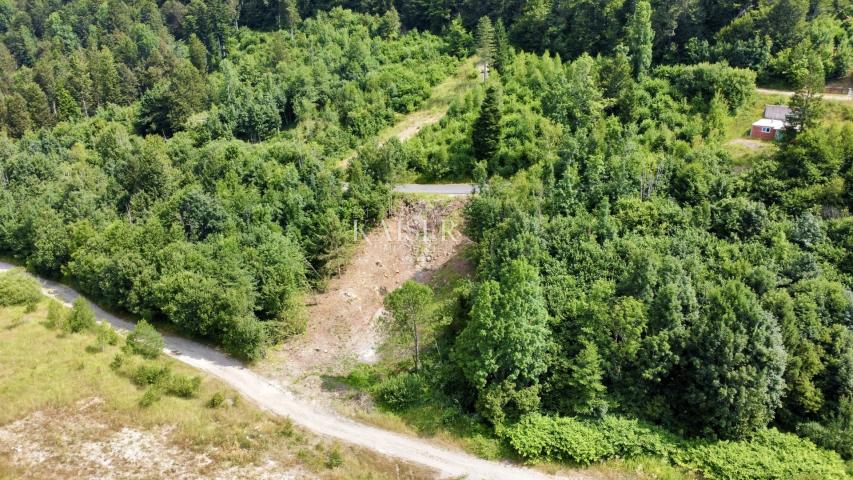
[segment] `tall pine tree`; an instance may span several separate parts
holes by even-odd
[[[477,39],[478,45],[477,52],[482,62],[487,66],[493,65],[496,53],[495,31],[492,22],[488,17],[485,16],[480,18],[477,28]]]
[[[500,18],[496,23],[494,28],[495,52],[493,60],[493,65],[494,69],[500,72],[511,62],[513,54],[506,29],[502,20]]]
[[[479,160],[484,160],[488,161],[492,160],[500,149],[501,139],[501,94],[499,89],[496,85],[492,84],[487,89],[478,117],[474,123],[472,133],[472,144],[475,157]]]

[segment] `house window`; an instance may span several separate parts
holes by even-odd
[[[764,133],[769,133],[771,132],[771,128],[769,127],[761,127],[761,132]]]

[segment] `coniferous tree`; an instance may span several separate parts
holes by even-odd
[[[200,72],[205,73],[208,71],[208,61],[207,59],[208,53],[206,48],[195,33],[190,35],[188,41],[188,45],[190,61]]]
[[[606,389],[602,383],[603,375],[602,363],[596,344],[592,342],[587,342],[572,362],[570,366],[570,373],[567,383],[570,388],[569,392],[571,407],[576,414],[584,415],[601,416],[607,412]]]
[[[494,27],[491,20],[485,16],[480,18],[477,28],[477,52],[481,60],[486,67],[492,66],[494,62],[496,51],[496,44]]]
[[[445,34],[448,46],[448,50],[450,54],[458,58],[462,58],[470,55],[474,47],[474,39],[470,33],[466,30],[462,23],[461,19],[458,15],[451,22]]]
[[[695,433],[719,438],[739,438],[767,425],[774,417],[776,409],[780,406],[785,387],[783,376],[786,363],[786,355],[780,330],[775,318],[761,307],[755,294],[740,281],[730,281],[721,287],[709,292],[708,304],[700,318],[691,329],[680,374],[676,375],[675,384],[679,387],[672,392],[677,399],[675,403],[681,411],[680,420]],[[695,416],[693,412],[704,412]]]
[[[401,26],[399,15],[396,9],[392,6],[381,18],[378,32],[381,37],[388,39],[393,39],[399,37]]]
[[[478,117],[474,123],[472,131],[472,144],[475,157],[479,160],[491,161],[500,149],[501,139],[501,94],[499,89],[495,84],[488,86]]]
[[[278,18],[279,28],[283,25],[289,30],[292,38],[294,34],[295,29],[300,23],[301,19],[298,7],[295,0],[280,0],[279,5],[280,10]]]
[[[511,62],[512,56],[512,47],[510,44],[507,32],[503,22],[500,18],[496,23],[494,28],[495,52],[493,63],[494,69],[500,72]]]
[[[628,25],[628,42],[632,57],[635,77],[639,79],[643,77],[648,73],[652,60],[652,45],[654,37],[654,31],[651,24],[651,18],[652,10],[650,4],[647,0],[641,0],[636,3],[635,9]]]

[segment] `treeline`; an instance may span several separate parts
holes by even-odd
[[[442,40],[428,33],[401,36],[399,18],[359,15],[339,9],[302,22],[295,16],[290,28],[264,34],[235,27],[237,20],[231,4],[195,2],[185,6],[179,2],[165,3],[79,0],[49,8],[47,4],[13,6],[7,3],[0,13],[0,127],[14,137],[64,121],[73,122],[103,109],[132,105],[136,133],[170,135],[194,125],[202,141],[224,136],[256,142],[309,122],[314,128],[297,128],[289,135],[307,140],[316,137],[328,153],[351,147],[389,122],[397,112],[407,112],[428,96],[430,87],[451,72],[454,62]]]
[[[744,439],[744,451],[765,448],[747,440],[773,426],[802,435],[853,459],[853,275],[850,243],[853,220],[853,125],[821,123],[819,99],[805,89],[792,100],[794,124],[777,150],[759,157],[749,174],[736,175],[721,143],[731,115],[750,100],[755,74],[720,64],[658,67],[642,77],[627,51],[613,56],[594,59],[585,55],[567,64],[550,55],[517,54],[482,88],[456,103],[447,118],[401,149],[410,167],[432,178],[474,176],[483,189],[465,208],[466,232],[476,243],[476,280],[460,289],[448,312],[454,321],[440,334],[443,342],[424,363],[431,379],[413,374],[387,388],[401,399],[430,385],[441,393],[434,402],[458,405],[488,421],[528,456],[576,460],[583,453],[585,432],[613,414],[651,421],[683,436],[704,439]],[[517,421],[550,425],[545,433],[513,427]],[[657,440],[619,431],[639,442]],[[822,82],[821,72],[812,72],[813,84]],[[557,417],[588,419],[578,424]]]
[[[383,19],[337,9],[302,23],[296,31],[261,34],[243,30],[215,71],[206,74],[201,58],[176,56],[177,67],[142,94],[140,102],[126,108],[109,102],[84,114],[29,133],[16,141],[0,135],[0,252],[25,262],[28,268],[50,277],[63,277],[106,304],[149,319],[171,322],[182,330],[222,345],[233,353],[251,359],[261,356],[265,345],[298,331],[302,322],[299,297],[309,284],[339,271],[356,228],[366,228],[386,215],[391,195],[383,173],[387,159],[378,158],[367,164],[355,160],[345,171],[335,167],[329,157],[354,146],[390,122],[396,113],[415,109],[457,61],[443,53],[445,42],[429,33],[400,35],[398,30],[381,30]],[[23,66],[15,71],[11,89],[35,70]],[[176,55],[182,51],[179,44],[161,39]],[[93,50],[77,50],[72,55],[86,55]],[[81,79],[76,75],[68,75],[66,83]],[[29,89],[42,91],[36,82]]]
[[[692,3],[655,0],[650,3],[649,16],[653,30],[653,49],[656,62],[670,64],[726,61],[731,65],[756,71],[761,81],[797,86],[806,74],[807,56],[813,51],[820,56],[826,79],[846,76],[853,64],[853,3],[842,1],[775,0],[764,2],[746,2],[734,0],[718,0]],[[621,44],[630,44],[630,27],[637,3],[623,0],[586,1],[576,0],[400,0],[302,0],[299,7],[307,14],[339,4],[357,10],[379,13],[395,7],[405,27],[441,32],[451,28],[453,19],[458,17],[468,31],[474,31],[480,18],[485,16],[504,25],[514,45],[527,51],[559,53],[563,58],[573,59],[585,53],[609,55]]]

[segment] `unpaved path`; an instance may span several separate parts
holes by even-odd
[[[792,96],[797,92],[790,91],[773,89],[761,88],[756,88],[756,92],[764,94],[773,95]],[[824,100],[833,101],[853,101],[853,97],[849,95],[835,94],[829,94],[823,93],[821,95]]]
[[[399,184],[394,186],[394,191],[400,193],[407,193],[430,194],[453,196],[464,196],[469,195],[478,191],[478,186],[475,184]]]
[[[472,57],[461,63],[456,73],[432,88],[431,94],[419,110],[406,114],[395,123],[379,132],[375,140],[379,146],[394,138],[403,143],[415,136],[425,127],[439,122],[446,114],[453,100],[462,96],[468,91],[479,83],[479,77],[471,77],[471,73],[475,68],[475,58]],[[345,167],[358,153],[355,149],[345,155],[340,162],[340,166]]]
[[[240,362],[214,349],[191,340],[171,335],[165,335],[166,353],[178,360],[220,379],[228,384],[242,395],[267,411],[289,418],[295,423],[315,433],[336,439],[405,461],[414,463],[434,469],[440,478],[467,477],[471,479],[499,480],[545,479],[550,477],[542,473],[505,462],[487,461],[461,452],[438,447],[427,441],[365,425],[343,417],[324,408],[296,398],[292,393],[277,386],[266,378],[248,369]],[[45,293],[69,305],[81,295],[68,286],[52,281],[39,278]],[[118,329],[131,330],[134,324],[91,304],[98,319],[108,322]],[[10,270],[14,265],[0,261],[0,271]]]

